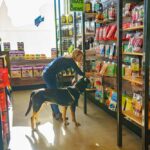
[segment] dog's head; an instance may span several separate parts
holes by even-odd
[[[90,80],[87,78],[81,78],[76,84],[75,86],[80,92],[81,93],[85,91],[85,89],[89,87],[90,85]]]

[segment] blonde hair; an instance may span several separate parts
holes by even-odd
[[[75,49],[72,53],[72,57],[75,61],[76,59],[79,55],[83,55],[83,52],[79,49]]]

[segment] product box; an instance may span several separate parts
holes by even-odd
[[[9,57],[11,61],[14,60],[20,60],[24,59],[25,52],[23,51],[16,50],[13,50],[9,51]]]
[[[19,50],[23,50],[24,52],[24,42],[17,42],[18,51]]]
[[[11,67],[11,78],[21,78],[21,67],[13,66],[15,67]]]
[[[46,59],[46,55],[44,54],[40,54],[40,59]]]
[[[32,66],[22,66],[22,77],[33,77],[33,73]]]
[[[33,76],[36,77],[41,77],[42,76],[43,66],[41,65],[37,66],[33,66]]]
[[[51,58],[56,58],[57,56],[57,52],[56,48],[51,48]]]
[[[10,51],[11,47],[10,49],[10,42],[5,42],[3,43],[4,49],[4,51]]]

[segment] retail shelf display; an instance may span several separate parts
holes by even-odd
[[[91,86],[84,94],[84,113],[87,114],[87,98],[91,96],[93,97],[93,102],[101,104],[102,105],[97,105],[104,110],[109,110],[109,113],[116,114],[117,118],[117,142],[118,146],[122,147],[122,130],[123,120],[126,120],[130,124],[134,124],[134,126],[138,126],[139,130],[142,129],[141,136],[142,134],[142,150],[148,150],[148,136],[150,124],[148,113],[150,110],[148,106],[149,100],[149,79],[149,57],[149,42],[150,30],[148,27],[150,26],[150,22],[146,20],[150,11],[150,4],[148,0],[135,0],[121,1],[117,0],[109,1],[103,1],[99,2],[93,0],[85,2],[85,7],[83,12],[74,12],[74,30],[73,34],[74,40],[74,47],[82,49],[84,54],[83,57],[83,69],[85,76],[89,78],[91,82]],[[65,11],[69,14],[71,12]],[[58,29],[64,28],[62,26]]]
[[[3,56],[3,53],[0,52],[0,58],[4,59],[3,60],[0,69],[0,149],[3,150],[8,148],[10,139],[10,128],[9,111],[10,103],[10,99],[9,95],[7,95],[6,89],[8,92],[8,88],[10,87],[9,75],[8,66],[6,60],[6,56]],[[4,57],[1,57],[2,56]]]

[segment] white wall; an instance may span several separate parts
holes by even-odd
[[[24,42],[25,50],[26,53],[44,53],[50,55],[50,51],[53,46],[54,48],[56,44],[55,39],[55,28],[53,0],[17,0],[9,1],[11,0],[6,0],[1,3],[1,0],[0,2],[1,6],[0,7],[0,37],[2,38],[2,42],[10,42],[11,44],[11,49],[17,49],[17,42]],[[40,24],[37,28],[34,24],[34,19],[39,16],[40,15],[44,16],[45,20],[45,21]],[[24,2],[28,2],[27,4]],[[18,7],[15,6],[18,5]]]

